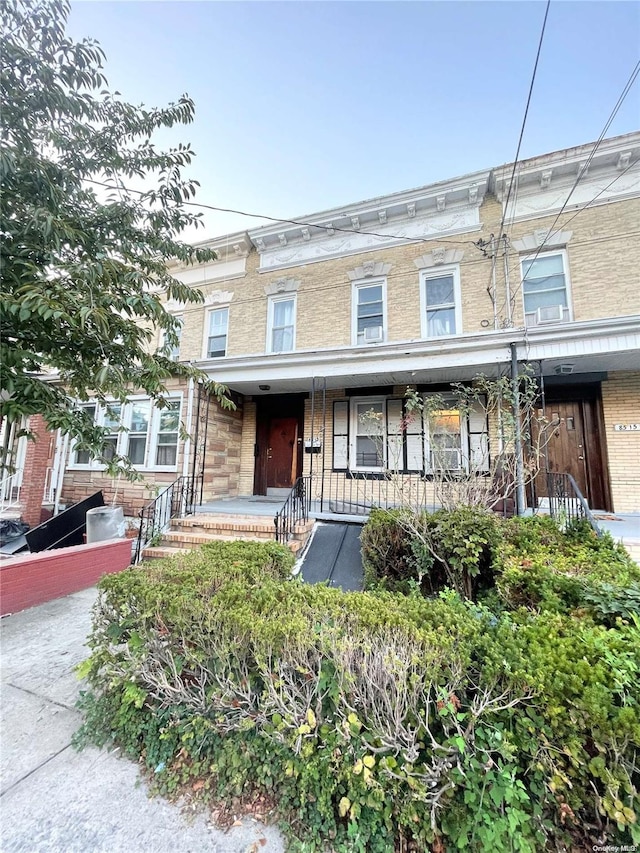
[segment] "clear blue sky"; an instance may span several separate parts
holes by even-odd
[[[106,53],[106,76],[128,101],[159,106],[187,92],[196,102],[196,121],[173,135],[174,141],[190,142],[198,154],[190,174],[201,182],[198,202],[288,218],[434,182],[513,160],[545,8],[544,2],[153,2],[72,2],[68,33],[75,38],[86,36],[98,39]],[[552,2],[521,157],[531,156],[596,140],[640,54],[640,4],[633,2]],[[640,77],[607,134],[625,133],[640,127]],[[207,213],[207,230],[199,232],[200,239],[254,226],[261,220]]]

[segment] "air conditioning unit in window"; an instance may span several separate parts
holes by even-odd
[[[376,326],[374,327],[366,327],[364,330],[364,338],[365,342],[379,342],[383,340],[383,330],[382,326]]]
[[[553,323],[562,321],[564,317],[564,306],[560,305],[553,306],[539,307],[536,313],[536,320],[537,324]]]

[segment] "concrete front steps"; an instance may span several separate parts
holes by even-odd
[[[187,553],[198,546],[213,541],[243,541],[262,542],[275,540],[275,528],[273,516],[241,516],[214,514],[199,514],[172,520],[170,529],[163,535],[160,545],[144,548],[143,559],[153,559]],[[313,520],[298,523],[291,538],[287,544],[294,555],[300,552],[307,542],[313,528]]]

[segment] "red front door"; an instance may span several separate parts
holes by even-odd
[[[298,418],[290,417],[275,417],[270,420],[268,439],[268,446],[266,452],[266,488],[291,488],[296,480],[297,458]]]

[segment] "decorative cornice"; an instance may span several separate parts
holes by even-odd
[[[357,281],[367,278],[385,276],[389,273],[392,268],[392,263],[368,261],[346,273],[351,281]]]
[[[534,232],[511,242],[512,247],[517,251],[521,253],[535,251],[543,245],[549,248],[556,248],[566,246],[572,237],[573,232],[560,230],[551,232],[549,229],[539,229]]]
[[[220,290],[209,293],[204,300],[204,304],[207,306],[219,304],[228,304],[233,300],[234,293],[230,291],[223,291]]]
[[[301,282],[293,278],[280,278],[265,286],[264,289],[265,295],[270,296],[286,293],[290,293],[298,291]]]
[[[459,249],[449,250],[442,248],[437,248],[415,259],[414,264],[419,269],[424,269],[445,264],[451,264],[460,263],[464,255],[464,251]]]
[[[260,255],[260,272],[371,251],[398,244],[398,238],[410,240],[474,231],[480,227],[478,211],[489,185],[490,172],[486,170],[451,180],[354,204],[307,216],[297,217],[301,224],[276,224],[261,227],[248,232]]]

